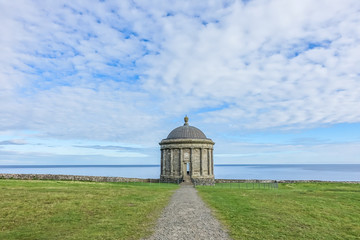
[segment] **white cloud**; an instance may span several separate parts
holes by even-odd
[[[42,137],[74,139],[94,139],[137,143],[154,146],[176,124],[171,120],[187,113],[197,122],[219,135],[223,132],[236,133],[245,129],[281,129],[314,127],[328,124],[360,122],[360,71],[358,65],[360,61],[360,3],[356,1],[296,1],[275,0],[271,1],[212,1],[203,2],[185,1],[108,1],[102,2],[62,1],[1,1],[0,6],[0,43],[2,50],[0,58],[0,131],[15,130],[35,130]]]
[[[334,2],[316,2],[304,1],[295,3],[286,1],[254,1],[245,6],[235,3],[230,12],[218,19],[220,23],[211,23],[206,26],[193,20],[192,24],[177,26],[180,18],[170,17],[167,22],[171,31],[165,32],[166,41],[160,55],[150,56],[147,61],[153,63],[153,67],[148,70],[150,80],[148,88],[161,92],[164,96],[163,108],[167,109],[175,105],[175,111],[193,110],[205,107],[217,107],[226,103],[230,107],[211,113],[204,112],[203,117],[231,123],[237,122],[240,127],[255,128],[262,128],[288,126],[304,127],[314,124],[346,122],[359,122],[360,114],[356,107],[359,101],[359,71],[356,66],[360,55],[356,54],[359,44],[359,33],[344,31],[342,27],[347,25],[347,29],[355,29],[360,20],[357,11],[360,6],[350,2],[346,4]],[[351,44],[343,43],[344,39],[351,39]],[[346,54],[351,52],[356,52],[351,56]]]

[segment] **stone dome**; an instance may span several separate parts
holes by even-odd
[[[191,126],[189,126],[188,122],[188,118],[187,115],[184,119],[185,122],[183,126],[178,127],[171,131],[169,135],[168,134],[167,139],[207,139],[205,134],[199,129],[195,127]]]

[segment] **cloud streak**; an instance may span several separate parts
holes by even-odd
[[[0,141],[0,145],[25,145],[26,143],[25,141],[21,140],[6,140],[4,141]]]
[[[126,151],[137,150],[138,148],[129,147],[115,146],[110,146],[112,145],[108,146],[94,145],[91,145],[87,146],[73,146],[76,147],[85,148],[96,149],[107,150],[111,150]]]

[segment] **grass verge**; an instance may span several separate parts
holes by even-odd
[[[291,184],[279,184],[279,189],[239,189],[223,186],[223,188],[201,186],[197,187],[199,194],[208,205],[213,209],[218,219],[228,228],[230,235],[233,239],[360,239],[360,184],[332,183],[295,183]]]
[[[129,239],[138,239],[150,235],[153,227],[162,210],[168,202],[173,192],[178,186],[174,184],[114,183],[105,183],[37,180],[6,180],[0,179],[0,239]]]

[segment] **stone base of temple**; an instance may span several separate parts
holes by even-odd
[[[165,183],[175,183],[179,184],[183,182],[183,180],[182,176],[178,177],[170,176],[160,176],[160,182]]]
[[[208,185],[212,186],[215,185],[215,180],[212,176],[212,178],[193,178],[191,179],[193,183],[195,186],[198,185]]]
[[[188,179],[181,176],[168,176],[164,175],[160,177],[160,182],[165,183],[174,183],[179,184],[183,182],[187,182],[191,183],[195,185],[215,185],[215,181],[214,177],[193,177]]]

